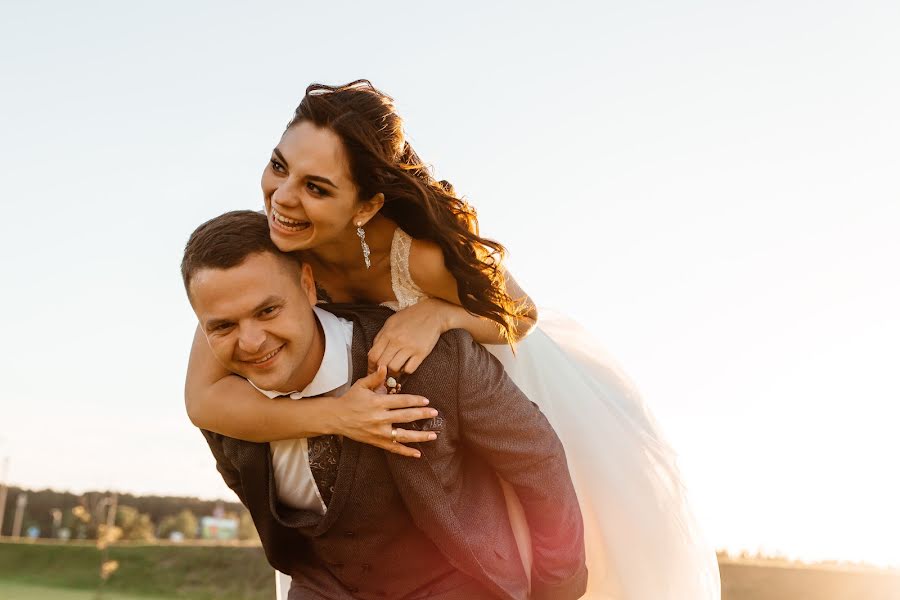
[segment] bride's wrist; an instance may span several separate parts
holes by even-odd
[[[314,435],[306,435],[300,437],[312,437],[324,435],[331,435],[340,433],[340,419],[337,404],[332,397],[319,397],[301,400],[315,406],[314,417],[310,421],[309,425],[303,429],[310,429]]]
[[[461,319],[461,315],[467,314],[464,308],[448,302],[440,300],[437,309],[439,328],[439,333],[443,334],[453,329],[463,328]]]

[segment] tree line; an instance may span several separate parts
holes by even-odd
[[[122,539],[144,541],[167,539],[174,531],[186,539],[193,539],[199,536],[199,517],[214,515],[217,510],[239,521],[238,539],[252,540],[258,537],[246,509],[239,503],[200,499],[191,497],[151,496],[137,496],[129,494],[116,493],[114,502],[112,492],[91,491],[84,494],[76,494],[51,490],[30,490],[9,486],[0,536],[12,536],[18,496],[25,493],[27,500],[22,519],[21,532],[22,537],[32,527],[38,528],[40,538],[58,537],[61,529],[67,529],[72,539],[97,539],[99,524],[105,523],[114,509],[113,524],[122,530]]]

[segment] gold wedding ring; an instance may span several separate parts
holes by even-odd
[[[396,438],[397,430],[393,428],[391,430],[391,439],[392,443],[397,443],[397,439]]]

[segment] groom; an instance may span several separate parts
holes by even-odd
[[[404,457],[347,439],[328,436],[269,443],[248,443],[203,430],[222,476],[250,511],[270,564],[293,577],[289,599],[321,598],[560,599],[580,598],[586,587],[582,520],[561,444],[543,415],[506,376],[502,366],[463,330],[444,333],[430,356],[403,383],[403,392],[426,396],[439,414],[427,426],[439,431],[436,442],[421,445],[422,459]],[[322,394],[339,395],[355,380],[366,375],[368,348],[391,311],[377,306],[317,305],[312,269],[293,254],[282,254],[270,241],[266,216],[252,211],[234,211],[202,224],[189,238],[181,265],[187,295],[218,361],[269,394],[299,398]],[[498,475],[513,486],[524,508],[530,531],[533,556],[530,587],[512,532]]]

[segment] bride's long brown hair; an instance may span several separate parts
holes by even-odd
[[[369,198],[380,192],[386,198],[381,212],[414,238],[431,240],[441,248],[446,267],[456,280],[458,293],[462,306],[471,313],[494,320],[510,343],[515,342],[515,321],[526,315],[529,308],[523,301],[509,297],[501,265],[507,251],[501,243],[479,236],[476,212],[467,202],[457,196],[449,182],[436,180],[405,138],[401,118],[394,108],[393,99],[378,90],[368,80],[358,80],[342,86],[311,84],[286,129],[304,121],[332,130],[340,137],[349,160],[350,173],[362,198]]]

